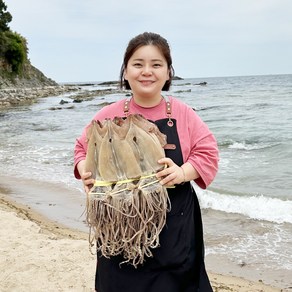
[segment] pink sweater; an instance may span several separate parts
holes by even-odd
[[[196,169],[200,176],[199,178],[195,180],[197,185],[204,189],[213,181],[218,169],[218,163],[219,157],[217,144],[216,140],[205,123],[200,118],[193,109],[174,97],[169,97],[169,101],[171,102],[172,112],[171,117],[177,121],[177,128],[183,156],[184,163],[188,162]],[[160,104],[152,108],[144,108],[136,104],[132,98],[129,104],[129,113],[132,114],[136,113],[141,114],[147,119],[153,121],[166,118],[166,102],[163,98]],[[125,99],[116,102],[103,108],[95,115],[94,119],[102,121],[106,118],[124,117],[123,106],[124,108]],[[80,175],[77,169],[78,162],[85,159],[87,147],[86,138],[86,132],[88,125],[84,130],[80,138],[77,139],[75,147],[74,166],[74,173],[76,178],[80,179]]]

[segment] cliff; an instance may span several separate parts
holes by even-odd
[[[23,66],[21,74],[16,75],[11,73],[9,66],[5,62],[5,61],[0,59],[0,89],[15,88],[28,88],[48,86],[58,86],[58,83],[57,83],[51,79],[46,77],[43,73],[32,65],[27,61]]]
[[[0,59],[0,110],[4,108],[26,104],[30,104],[36,102],[38,98],[63,94],[66,92],[77,91],[79,87],[75,86],[60,86],[58,83],[47,77],[38,69],[31,65],[29,61],[26,61],[22,68],[21,74],[13,74],[9,66],[5,61]]]
[[[51,79],[46,77],[43,73],[32,65],[28,57],[28,51],[29,51],[26,39],[18,33],[11,30],[9,24],[12,20],[12,16],[8,10],[7,12],[7,6],[3,0],[0,0],[0,109],[4,107],[24,104],[25,103],[32,103],[39,97],[61,94],[61,93],[72,90],[77,90],[77,88],[73,88],[61,86]]]

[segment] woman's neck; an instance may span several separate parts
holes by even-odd
[[[163,98],[162,94],[156,97],[141,97],[134,95],[132,97],[135,103],[140,106],[143,107],[147,108],[148,107],[154,107],[158,105],[161,101]]]

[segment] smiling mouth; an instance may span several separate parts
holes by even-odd
[[[154,81],[148,80],[142,80],[139,82],[143,85],[150,85],[154,83]]]

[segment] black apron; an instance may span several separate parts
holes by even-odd
[[[171,203],[171,210],[167,215],[166,224],[160,234],[160,246],[152,251],[153,257],[149,258],[141,265],[136,268],[129,264],[118,265],[125,260],[120,256],[112,257],[108,259],[98,254],[98,259],[95,282],[95,289],[99,292],[192,292],[209,292],[213,291],[206,273],[204,263],[204,254],[202,221],[199,203],[195,193],[189,181],[184,184],[178,185],[172,189],[167,189]],[[183,159],[176,124],[176,120],[171,119],[171,104],[167,102],[167,118],[155,121],[160,131],[166,135],[168,144],[175,145],[174,149],[165,149],[166,156],[170,158],[179,166],[183,164]],[[128,104],[126,101],[125,106],[125,114],[127,114]]]

